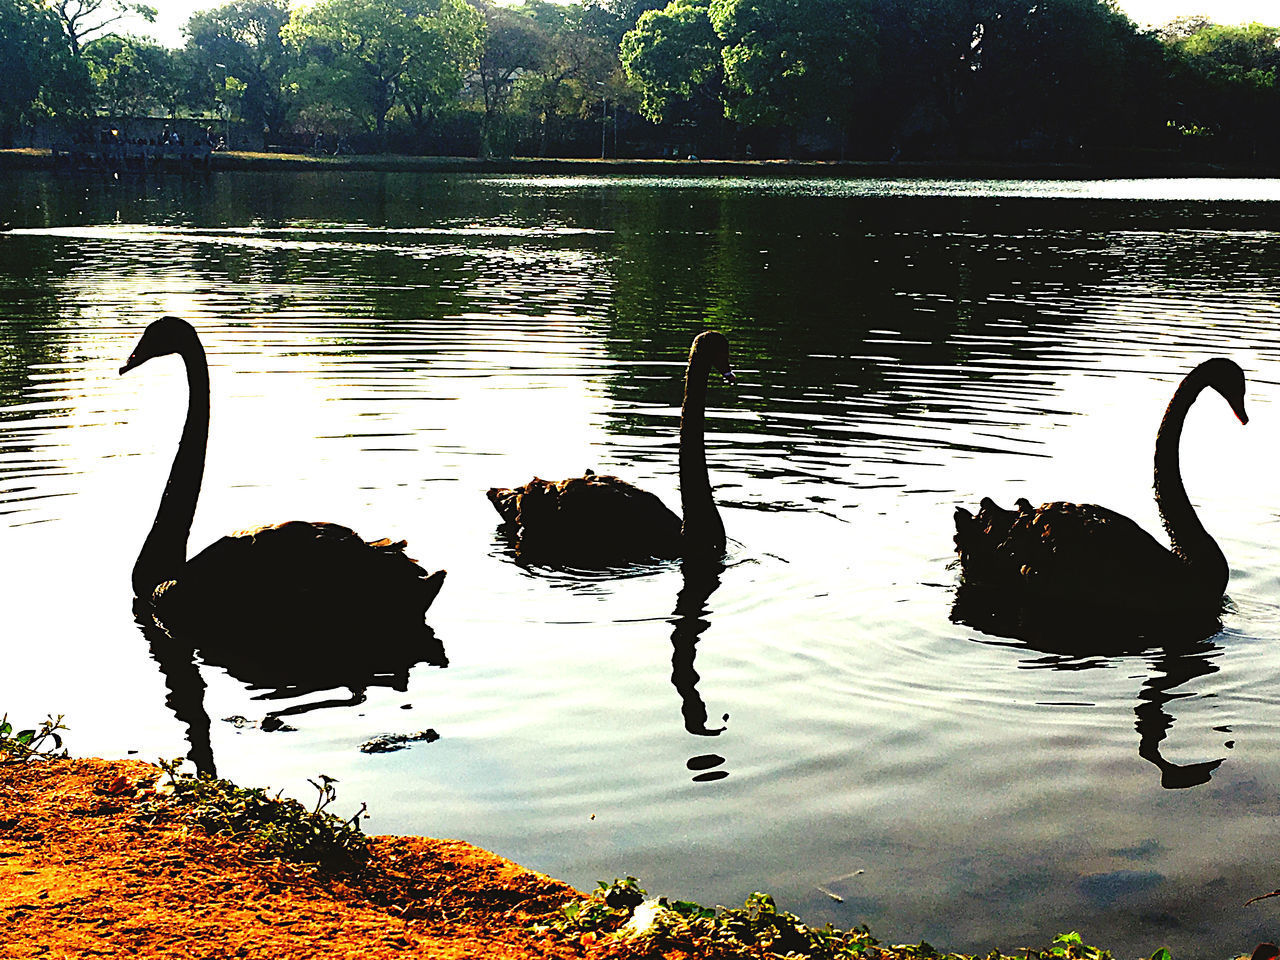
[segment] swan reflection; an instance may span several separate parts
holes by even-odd
[[[1152,673],[1142,684],[1134,710],[1140,757],[1160,769],[1160,785],[1166,789],[1182,789],[1206,783],[1225,758],[1187,764],[1177,764],[1164,758],[1160,749],[1176,719],[1164,709],[1170,702],[1194,696],[1195,691],[1174,691],[1187,682],[1218,672],[1214,660],[1222,649],[1210,639],[1222,630],[1221,621],[1215,617],[1135,621],[1117,617],[1105,623],[1072,617],[1062,612],[1018,610],[992,602],[989,592],[969,585],[960,586],[951,613],[951,620],[1003,640],[979,638],[982,643],[1034,651],[1044,655],[1018,664],[1023,669],[1082,670],[1091,661],[1147,656]]]
[[[198,636],[187,630],[175,638],[158,624],[146,603],[135,604],[135,617],[169,688],[165,703],[186,728],[190,749],[188,756],[199,773],[217,776],[210,734],[211,723],[205,703],[206,686],[199,667],[201,663],[221,668],[255,694],[254,700],[294,699],[346,689],[347,697],[330,696],[296,702],[266,713],[260,725],[265,729],[285,729],[280,719],[316,710],[365,703],[369,688],[384,687],[401,692],[407,691],[410,671],[421,663],[444,668],[449,664],[443,646],[430,627],[423,625],[410,642],[361,643],[349,633],[313,623],[305,634],[306,650],[298,644],[281,644],[279,638],[252,635],[230,644],[225,636]]]
[[[708,599],[719,587],[722,567],[717,564],[686,562],[682,565],[683,585],[678,595],[672,623],[672,682],[680,696],[685,730],[694,736],[715,737],[724,732],[728,726],[708,726],[708,710],[697,688],[700,677],[694,667],[697,644],[710,625]],[[713,753],[691,757],[685,766],[696,775],[691,778],[697,782],[714,781],[728,777],[728,771],[711,769],[725,762],[724,758]]]

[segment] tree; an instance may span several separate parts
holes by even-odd
[[[484,18],[485,26],[483,48],[479,57],[475,78],[480,96],[482,109],[480,126],[479,155],[482,159],[492,155],[494,131],[513,94],[517,77],[523,73],[540,70],[548,58],[550,40],[546,30],[524,11],[500,5],[489,0],[471,0]]]
[[[1274,85],[1276,72],[1280,67],[1280,28],[1254,23],[1240,26],[1206,25],[1175,43],[1181,52],[1207,72],[1229,79],[1241,79],[1250,78],[1263,85]]]
[[[795,125],[807,119],[837,116],[843,120],[875,72],[874,26],[863,0],[710,0],[708,14],[721,43],[728,116],[748,124]]]
[[[51,9],[36,0],[0,0],[0,63],[4,64],[4,83],[0,85],[0,142],[10,144],[16,127],[39,118],[77,113],[87,100],[88,76],[84,66],[72,57],[59,20]]]
[[[240,85],[239,109],[241,118],[259,130],[265,128],[269,136],[278,137],[286,123],[291,104],[285,90],[284,78],[290,62],[280,33],[289,16],[287,0],[232,0],[218,7],[197,13],[189,19],[184,29],[188,38],[186,48],[202,80],[198,85],[205,100],[228,101],[228,84],[234,80]]]
[[[467,75],[477,65],[483,45],[484,19],[478,11],[463,0],[439,0],[437,9],[428,14],[418,13],[409,34],[409,62],[398,84],[397,101],[405,111],[416,132],[421,136],[442,111],[457,103]]]
[[[1185,39],[1208,27],[1213,26],[1213,22],[1208,16],[1201,14],[1195,14],[1176,17],[1155,29],[1154,33],[1159,40],[1167,44],[1172,44]]]
[[[1257,118],[1275,114],[1280,102],[1280,29],[1255,23],[1234,28],[1210,24],[1166,46],[1175,62],[1172,81],[1178,88],[1176,126],[1181,130],[1216,139],[1218,152],[1226,147],[1235,156],[1251,157],[1280,148],[1280,137],[1272,124],[1259,123]]]
[[[661,10],[650,10],[641,15],[634,29],[623,36],[621,47],[621,62],[628,78],[641,92],[640,113],[656,124],[669,118],[675,104],[689,101],[700,95],[703,100],[718,102],[722,76],[721,42],[712,25],[708,8],[709,0],[674,0]]]
[[[608,36],[615,45],[619,44],[623,35],[635,28],[640,17],[648,11],[663,9],[669,0],[582,0],[585,18],[593,24],[594,32]]]
[[[89,41],[82,50],[82,59],[87,62],[93,78],[97,107],[111,116],[141,116],[158,107],[172,118],[190,87],[189,77],[184,75],[178,53],[155,43],[137,38],[112,36]]]
[[[1016,143],[1041,140],[1050,148],[1073,142],[1131,140],[1143,119],[1132,110],[1146,102],[1145,91],[1131,89],[1129,63],[1142,41],[1131,21],[1105,0],[992,0],[975,28],[976,41],[969,121],[984,141],[1005,152]]]
[[[287,46],[296,51],[302,63],[288,74],[288,82],[320,116],[349,117],[383,138],[391,108],[399,105],[418,129],[430,120],[450,96],[456,96],[478,50],[483,22],[478,13],[459,0],[321,0],[313,6],[294,11],[281,33]]]
[[[108,28],[131,15],[137,16],[149,22],[154,22],[157,12],[155,8],[144,3],[125,0],[52,0],[52,8],[60,21],[70,44],[72,55],[78,58],[85,43],[92,39],[101,39],[111,35]]]
[[[522,9],[545,33],[548,39],[545,55],[538,66],[525,72],[518,81],[516,95],[533,117],[539,128],[539,155],[546,155],[553,140],[557,138],[562,120],[568,117],[585,117],[609,92],[608,83],[618,69],[617,51],[608,38],[599,34],[582,6],[563,6],[543,0],[527,0]]]

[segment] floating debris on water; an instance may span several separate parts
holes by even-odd
[[[382,753],[396,751],[407,748],[410,743],[422,741],[430,743],[440,739],[439,734],[433,729],[429,729],[409,734],[383,734],[366,741],[360,745],[360,751],[366,753]]]

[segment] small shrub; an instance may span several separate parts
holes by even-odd
[[[346,819],[326,811],[336,798],[335,779],[322,774],[317,781],[309,780],[319,793],[314,807],[309,810],[297,800],[270,795],[262,788],[245,789],[225,780],[178,773],[182,758],[158,763],[170,778],[170,795],[143,805],[143,813],[153,818],[176,812],[183,820],[197,824],[210,833],[250,839],[269,855],[298,862],[315,864],[326,870],[349,873],[366,865],[370,854],[368,842],[358,824],[367,808],[363,803],[354,816]]]
[[[55,718],[51,715],[36,728],[14,731],[6,713],[0,720],[0,763],[18,763],[55,758],[64,758],[68,756],[59,733],[68,729],[62,722],[64,717],[60,714]]]

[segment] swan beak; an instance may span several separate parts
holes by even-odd
[[[1232,408],[1242,425],[1247,425],[1249,421],[1249,418],[1244,408],[1243,401],[1238,404],[1232,404]]]

